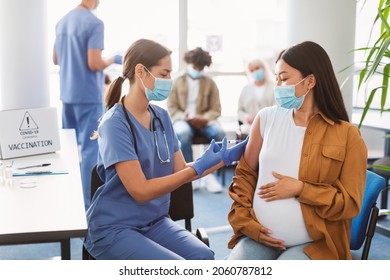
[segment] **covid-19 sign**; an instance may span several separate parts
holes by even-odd
[[[18,110],[12,110],[0,111],[0,140],[1,158],[4,159],[45,153],[54,152],[60,149],[60,145],[58,124],[56,108],[49,107],[45,108],[41,108]]]

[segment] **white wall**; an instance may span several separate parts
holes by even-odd
[[[352,76],[353,68],[350,68],[345,71],[339,72],[343,69],[354,63],[354,53],[352,51],[355,47],[356,0],[287,0],[287,17],[286,21],[287,37],[286,45],[289,46],[307,40],[313,41],[321,45],[327,52],[332,62],[340,86],[344,83],[342,89],[345,105],[350,117],[352,113],[353,81]],[[349,76],[351,78],[346,81]]]
[[[49,106],[49,73],[47,36],[46,29],[47,24],[46,9],[46,0],[36,0],[32,1],[18,0],[0,0],[0,110],[4,110],[28,108],[36,108]]]

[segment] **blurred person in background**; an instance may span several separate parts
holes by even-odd
[[[247,71],[249,82],[248,84],[244,86],[240,94],[238,105],[237,115],[240,128],[240,138],[245,139],[249,132],[256,115],[262,108],[275,105],[275,100],[273,92],[274,83],[266,63],[259,59],[254,59],[249,62],[247,66]]]
[[[175,79],[171,95],[169,96],[167,105],[169,113],[173,122],[175,132],[180,142],[182,152],[186,161],[193,162],[193,152],[192,147],[195,134],[204,136],[209,140],[221,141],[226,134],[217,120],[221,115],[221,106],[218,87],[212,78],[204,74],[205,67],[209,67],[212,62],[212,57],[208,52],[199,47],[184,53],[184,60],[187,65],[186,72],[182,75]],[[204,182],[207,189],[211,192],[222,192],[222,185],[217,181],[212,173],[203,181],[198,181],[194,182],[195,189]]]
[[[78,143],[80,147],[81,159],[80,165],[85,207],[86,210],[90,203],[90,180],[92,168],[97,163],[98,147],[96,141],[92,141],[90,137],[97,128],[98,122],[103,113],[103,87],[104,79],[103,70],[112,64],[122,64],[122,56],[118,55],[113,56],[106,59],[102,58],[102,52],[104,48],[104,23],[91,12],[99,6],[99,0],[84,0],[63,17],[57,24],[55,30],[56,35],[53,53],[53,63],[60,66],[59,74],[60,78],[60,98],[62,102],[62,127],[75,129]]]

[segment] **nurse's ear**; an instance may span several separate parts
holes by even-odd
[[[144,65],[140,63],[138,63],[135,67],[135,73],[136,77],[141,78],[139,79],[144,79],[146,77],[147,71],[145,69]]]

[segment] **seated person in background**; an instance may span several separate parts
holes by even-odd
[[[167,108],[173,123],[175,132],[181,144],[180,147],[187,163],[193,161],[193,149],[192,151],[193,138],[195,134],[203,135],[210,140],[221,141],[226,134],[217,120],[221,114],[221,107],[218,88],[212,78],[204,74],[203,69],[211,65],[212,59],[209,53],[198,47],[185,53],[184,60],[187,65],[187,72],[177,78],[174,82],[171,95],[168,97]],[[212,192],[218,192],[222,191],[222,187],[212,174],[208,178],[207,189]]]
[[[228,218],[235,233],[227,246],[232,249],[229,259],[297,259],[301,260],[314,259],[351,259],[350,246],[350,234],[352,219],[360,213],[366,177],[367,150],[358,128],[351,124],[342,97],[329,57],[323,48],[314,42],[306,41],[281,52],[276,62],[275,73],[277,82],[274,93],[277,105],[262,109],[257,115],[252,125],[249,141],[244,154],[238,164],[229,191],[233,203]]]
[[[243,88],[240,95],[238,105],[237,115],[240,126],[241,138],[245,138],[249,133],[253,121],[256,115],[262,108],[274,105],[275,101],[273,91],[274,84],[270,76],[269,70],[265,63],[258,59],[250,61],[247,67],[247,71],[250,82],[246,85]]]
[[[227,149],[227,142],[225,137],[221,148],[213,141],[203,155],[194,162],[187,163],[184,159],[168,113],[160,107],[149,102],[166,100],[171,91],[172,85],[171,74],[172,68],[171,51],[156,42],[144,39],[140,39],[131,45],[124,58],[122,75],[115,79],[109,87],[106,102],[108,111],[103,115],[96,134],[99,150],[97,171],[104,184],[97,189],[87,213],[88,232],[84,245],[90,255],[99,260],[114,259],[150,260],[215,259],[212,250],[196,237],[169,217],[170,193],[184,184],[211,172],[240,158],[246,145],[245,141]],[[123,83],[127,79],[130,84],[128,93],[121,98]]]

